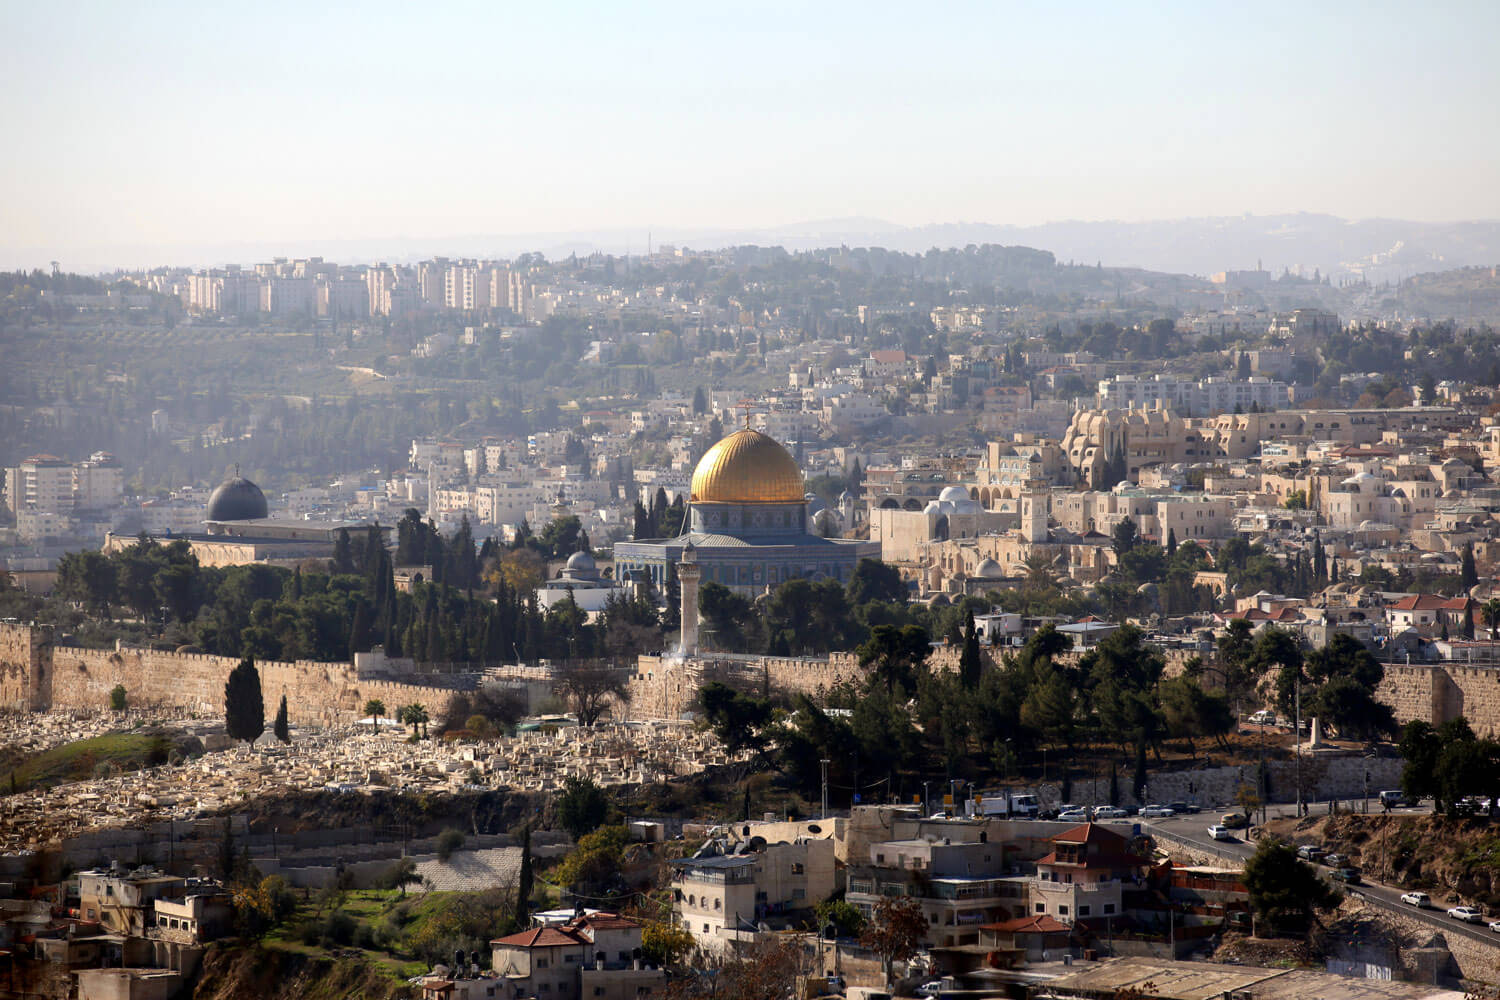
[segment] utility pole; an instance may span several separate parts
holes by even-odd
[[[1296,679],[1295,688],[1294,750],[1295,754],[1294,762],[1296,779],[1297,809],[1297,815],[1300,819],[1305,815],[1302,778],[1303,774],[1302,750],[1300,741],[1301,731],[1300,696],[1301,670],[1299,666]]]
[[[822,797],[821,805],[822,809],[822,818],[826,820],[828,815],[828,769],[830,764],[830,760],[825,758],[820,760],[821,773]]]

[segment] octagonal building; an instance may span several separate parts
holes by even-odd
[[[765,434],[746,428],[733,433],[711,446],[694,470],[688,502],[687,532],[674,539],[638,539],[616,544],[614,551],[616,579],[629,579],[631,573],[644,572],[658,588],[664,588],[685,546],[692,544],[704,583],[718,583],[751,597],[794,578],[847,582],[860,558],[880,558],[879,542],[825,538],[812,533],[803,477],[794,459],[782,445]]]

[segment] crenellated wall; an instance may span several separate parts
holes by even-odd
[[[133,706],[161,705],[210,716],[221,715],[224,704],[224,684],[239,659],[202,654],[189,654],[121,646],[111,651],[52,645],[50,627],[0,624],[0,705],[17,708],[104,708],[115,685],[123,685]],[[289,717],[295,724],[321,726],[355,719],[368,699],[382,699],[389,712],[412,702],[423,704],[434,719],[444,713],[464,677],[441,678],[445,683],[408,683],[400,679],[361,677],[352,663],[257,661],[267,716],[273,715],[283,693],[287,696]]]
[[[1384,678],[1376,693],[1379,699],[1392,707],[1399,724],[1419,719],[1437,725],[1461,716],[1466,718],[1476,733],[1482,736],[1500,735],[1500,667],[1450,664],[1425,665],[1386,664]]]
[[[636,720],[675,719],[692,710],[699,688],[718,679],[740,690],[753,692],[765,689],[786,693],[816,695],[864,675],[856,655],[851,653],[834,653],[825,658],[726,656],[709,653],[696,657],[640,656],[629,686],[630,694],[628,717]]]

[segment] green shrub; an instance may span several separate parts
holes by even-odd
[[[440,833],[436,842],[436,850],[438,858],[445,863],[449,861],[453,853],[463,847],[465,839],[461,831],[449,827]]]

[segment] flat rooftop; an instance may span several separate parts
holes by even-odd
[[[1324,972],[1279,969],[1135,957],[1129,957],[1069,966],[1058,963],[1031,966],[1028,970],[1044,981],[1043,992],[1050,995],[1111,998],[1124,989],[1139,990],[1146,1000],[1220,1000],[1226,991],[1250,991],[1257,1000],[1463,1000],[1464,993],[1416,983],[1351,978]]]

